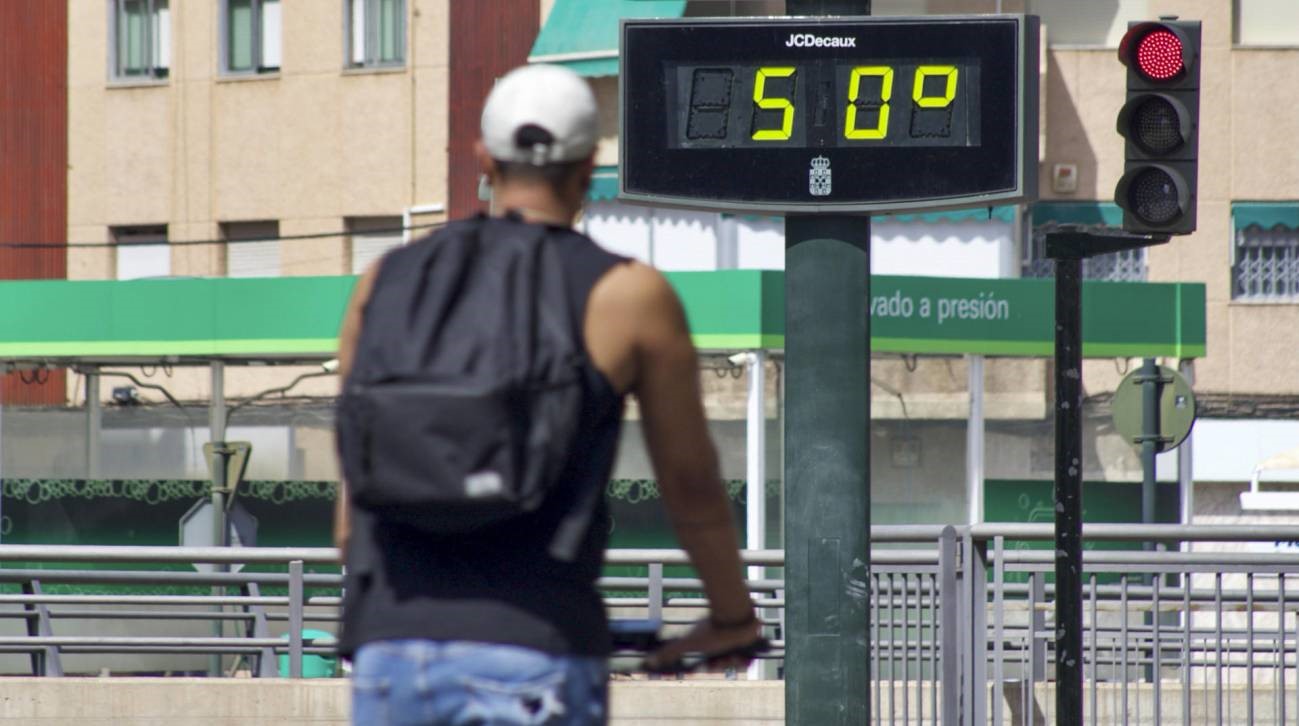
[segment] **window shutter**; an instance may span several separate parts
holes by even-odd
[[[121,280],[169,276],[171,271],[170,249],[167,244],[123,244],[116,247],[116,279]]]
[[[247,277],[276,277],[280,275],[280,243],[275,240],[265,242],[242,242],[228,245],[227,256],[227,276],[232,278]]]
[[[354,274],[360,274],[389,250],[402,245],[401,232],[361,232],[351,234],[351,269]]]
[[[223,227],[228,242],[226,246],[227,277],[275,277],[281,275],[280,240],[271,238],[279,237],[278,222],[246,222],[244,223],[226,223]],[[244,242],[238,240],[261,240],[263,241]]]

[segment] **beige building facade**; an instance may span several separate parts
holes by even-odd
[[[470,0],[289,0],[233,3],[259,13],[261,37],[232,46],[229,0],[170,0],[166,77],[121,77],[123,47],[119,0],[69,0],[69,278],[110,279],[141,270],[170,275],[351,274],[360,247],[384,243],[384,231],[400,225],[404,210],[446,204],[451,3]],[[1299,11],[1284,0],[873,0],[875,14],[1030,12],[1043,17],[1040,195],[1046,203],[1109,204],[1123,168],[1123,143],[1114,122],[1124,99],[1124,72],[1115,50],[1128,21],[1170,15],[1203,21],[1198,231],[1147,253],[1143,279],[1154,282],[1201,282],[1207,289],[1208,356],[1194,362],[1195,387],[1208,418],[1227,420],[1243,439],[1299,436],[1299,297],[1242,295],[1237,270],[1241,204],[1262,203],[1299,208],[1299,118],[1288,108],[1299,88]],[[933,491],[954,500],[961,495],[963,424],[970,411],[964,358],[905,360],[880,356],[874,363],[874,477],[881,502],[915,496],[915,481],[940,482]],[[1050,475],[1050,362],[1040,359],[987,361],[985,414],[1006,425],[988,431],[988,478],[1038,479]],[[1130,481],[1140,477],[1136,459],[1101,417],[1093,424],[1087,478]],[[740,448],[745,380],[705,372],[713,417],[731,427],[723,449]],[[401,62],[376,63],[355,48],[384,33],[356,32],[357,25],[382,23],[384,8],[401,7]],[[601,165],[617,165],[617,78],[590,78],[602,108]],[[239,398],[286,382],[300,370],[228,370],[227,396]],[[687,16],[780,13],[782,2],[698,0],[683,5]],[[1133,360],[1094,360],[1085,369],[1086,394],[1103,403]],[[166,384],[185,399],[207,399],[207,372],[178,370]],[[1265,437],[1237,418],[1242,405],[1273,411],[1262,424],[1281,426]],[[1028,223],[1008,234],[1017,269],[1031,234]],[[157,242],[159,235],[170,242],[161,253],[140,253],[145,244],[78,248],[78,243]],[[1255,454],[1250,452],[1214,480],[1240,483]],[[272,244],[177,244],[239,237],[280,238]],[[327,396],[336,384],[331,378],[305,383],[297,392]],[[555,6],[568,0],[539,0],[543,26]],[[1072,190],[1056,182],[1062,168],[1074,170]],[[773,397],[778,394],[780,369],[772,365],[768,378]],[[742,452],[732,451],[731,477],[740,474]],[[415,224],[442,221],[436,213],[411,216]],[[908,453],[918,438],[926,451],[917,459]],[[941,518],[959,517],[964,507],[954,504]],[[265,39],[278,28],[279,48]],[[73,377],[68,400],[78,401]],[[780,470],[774,453],[768,471]]]

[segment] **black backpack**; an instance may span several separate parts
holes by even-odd
[[[386,255],[363,313],[363,328],[337,410],[337,444],[352,503],[386,521],[400,522],[434,536],[469,533],[537,511],[554,492],[569,459],[582,406],[582,377],[587,363],[560,258],[544,226],[526,223],[516,216],[493,218],[481,216],[451,223],[428,237]],[[579,506],[550,549],[558,556],[570,559],[589,507]]]

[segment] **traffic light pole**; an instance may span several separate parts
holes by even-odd
[[[1055,477],[1054,485],[1055,519],[1056,723],[1062,726],[1075,726],[1083,723],[1083,699],[1084,665],[1083,635],[1082,484],[1083,480],[1082,343],[1082,263],[1085,257],[1165,243],[1167,236],[1113,234],[1096,235],[1067,228],[1047,234],[1046,252],[1055,262]]]
[[[787,723],[791,726],[845,726],[868,723],[870,710],[869,635],[869,385],[870,348],[869,331],[870,220],[868,216],[788,215],[786,219],[786,515],[785,532],[787,597],[785,678]],[[786,0],[789,15],[869,15],[870,0]]]

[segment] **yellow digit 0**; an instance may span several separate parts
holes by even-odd
[[[915,75],[913,89],[913,101],[922,108],[944,108],[951,104],[956,94],[958,75],[958,67],[949,65],[918,66]],[[945,77],[945,88],[942,96],[926,96],[924,90],[925,80],[930,77]]]
[[[792,101],[786,98],[765,96],[765,84],[767,78],[783,78],[793,76],[796,70],[794,67],[762,67],[757,70],[753,96],[753,100],[758,107],[765,110],[779,110],[783,111],[781,127],[777,129],[753,130],[752,139],[758,141],[775,141],[786,140],[791,137],[795,110]]]
[[[886,66],[860,66],[853,68],[850,75],[844,135],[846,139],[861,140],[873,140],[884,139],[887,135],[894,74],[894,68]],[[861,81],[865,77],[880,77],[882,82],[878,122],[874,128],[856,128],[858,109],[856,102],[859,96]]]

